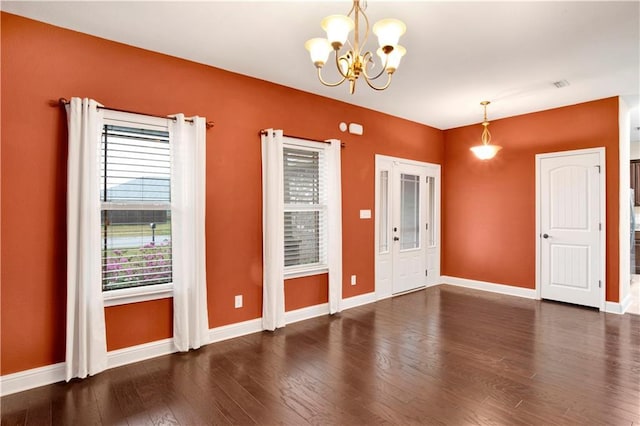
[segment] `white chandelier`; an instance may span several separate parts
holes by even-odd
[[[484,118],[482,123],[483,129],[481,137],[482,145],[474,146],[469,149],[475,154],[478,159],[485,160],[492,159],[498,152],[502,147],[497,145],[493,145],[490,143],[491,139],[491,135],[488,129],[490,123],[487,119],[487,105],[490,104],[490,101],[482,101],[481,104],[484,108]]]
[[[356,81],[361,74],[369,86],[376,90],[383,90],[390,86],[392,75],[398,67],[401,59],[406,53],[406,49],[398,44],[400,36],[405,33],[406,27],[404,23],[396,19],[384,19],[377,22],[373,27],[373,33],[378,36],[379,48],[376,52],[383,66],[377,73],[372,74],[374,66],[374,57],[370,51],[363,52],[369,33],[369,22],[365,13],[366,1],[362,7],[359,0],[353,0],[353,6],[347,15],[332,15],[325,18],[321,21],[321,27],[327,32],[327,38],[314,38],[307,41],[304,46],[310,53],[311,59],[317,69],[318,77],[322,84],[332,87],[337,86],[348,80],[351,94],[354,94]],[[321,71],[333,49],[335,56],[335,63],[341,79],[334,83],[328,83],[322,77]],[[385,71],[388,77],[385,85],[378,87],[373,85],[372,81],[378,79]],[[366,26],[364,37],[360,38],[360,20],[361,16]],[[344,53],[339,53],[346,42],[350,48]],[[354,30],[353,41],[348,41],[350,30]]]

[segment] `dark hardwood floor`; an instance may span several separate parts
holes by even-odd
[[[604,314],[595,310],[557,303],[535,301],[446,286],[440,286],[345,311],[338,315],[294,323],[274,333],[264,332],[205,346],[198,351],[166,356],[110,370],[83,381],[47,386],[1,398],[2,425],[178,424],[183,425],[220,424],[333,424],[356,425],[385,424],[516,425],[526,424],[625,425],[640,424],[640,316]]]

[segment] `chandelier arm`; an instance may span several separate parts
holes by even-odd
[[[321,68],[318,68],[317,71],[318,77],[321,83],[326,86],[331,87],[335,87],[341,84],[345,81],[347,77],[345,76],[339,81],[335,83],[329,83],[325,81],[322,77],[321,72]]]
[[[366,24],[366,28],[365,35],[363,40],[360,44],[360,51],[364,49],[365,44],[366,45],[368,38],[370,30],[370,26],[368,18],[366,14],[363,9],[359,6],[357,7],[359,7]],[[356,53],[360,54],[360,52]]]
[[[336,67],[339,73],[343,79],[342,81],[348,77],[349,72],[347,72],[347,74],[343,73],[342,69],[340,66],[340,61],[345,61],[347,65],[347,70],[350,70],[351,67],[349,61],[344,55],[342,56],[338,56],[338,52],[339,51],[335,50],[335,61]],[[353,52],[352,49],[345,54],[347,55]]]
[[[381,87],[377,87],[372,84],[369,78],[365,75],[365,80],[369,87],[377,91],[381,91],[384,90],[389,87],[390,84],[392,79],[392,73],[388,73],[388,79],[385,85]]]
[[[355,9],[356,5],[357,3],[358,5],[358,1],[354,0],[352,4],[352,6],[350,10],[349,11],[346,16],[351,17]]]
[[[354,0],[354,35],[352,47],[355,54],[359,55],[361,48],[359,40],[359,18],[360,6],[358,0]]]
[[[364,61],[365,65],[363,68],[363,72],[362,72],[365,78],[366,79],[370,80],[374,80],[380,77],[385,71],[388,64],[388,55],[386,55],[385,60],[385,61],[382,68],[378,74],[372,77],[368,75],[367,70],[366,64],[367,64],[369,60],[373,63],[374,63],[372,59],[373,55],[370,51],[367,51],[363,57],[363,63]]]
[[[488,129],[489,122],[487,122],[485,117],[485,121],[482,124],[484,127],[481,137],[481,140],[484,145],[490,145],[491,139],[491,135]]]

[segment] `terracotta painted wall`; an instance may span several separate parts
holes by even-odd
[[[592,102],[530,114],[492,121],[490,127],[494,143],[504,148],[492,161],[479,162],[468,149],[480,141],[481,126],[475,125],[445,131],[445,155],[443,171],[443,222],[442,275],[451,276],[535,289],[535,154],[595,147],[605,147],[606,163],[606,229],[607,247],[606,260],[606,300],[618,302],[619,290],[619,165],[618,98],[610,98]]]
[[[66,117],[61,109],[50,104],[61,97],[91,97],[108,106],[162,115],[177,112],[205,116],[217,125],[207,133],[207,217],[206,223],[209,325],[214,327],[261,317],[262,282],[261,158],[258,131],[266,127],[281,128],[287,133],[317,139],[340,138],[348,145],[342,152],[343,202],[343,293],[345,298],[374,291],[374,221],[358,219],[359,209],[374,209],[374,155],[378,153],[441,164],[444,158],[443,132],[426,126],[252,78],[58,28],[2,12],[1,188],[2,194],[1,349],[2,375],[64,361],[66,246],[65,242],[66,164]],[[106,309],[109,350],[171,337],[171,303],[167,299]],[[287,310],[327,302],[326,276],[286,283]],[[361,122],[366,130],[362,138],[338,132],[338,122]],[[244,294],[244,309],[233,309],[235,294]],[[349,286],[349,275],[358,275],[358,286]],[[392,100],[392,91],[378,94]],[[316,78],[311,65],[308,78]]]

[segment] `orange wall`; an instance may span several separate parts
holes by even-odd
[[[602,100],[493,121],[490,126],[493,142],[504,147],[493,160],[485,162],[476,160],[468,148],[480,142],[481,125],[474,125],[445,131],[445,155],[443,171],[443,192],[442,274],[451,276],[535,289],[535,154],[595,147],[605,147],[606,163],[606,229],[607,247],[606,260],[606,300],[618,302],[619,298],[619,160],[618,101],[616,97]]]
[[[374,220],[359,220],[359,209],[374,209],[374,155],[378,153],[436,163],[444,161],[443,133],[437,129],[252,78],[66,30],[2,12],[1,189],[2,280],[1,299],[1,375],[64,361],[66,245],[65,240],[66,144],[66,117],[60,108],[49,105],[60,97],[91,97],[108,106],[162,115],[177,112],[205,116],[217,125],[207,133],[207,217],[206,224],[209,324],[213,327],[261,317],[262,292],[261,163],[259,130],[266,127],[281,128],[287,133],[316,139],[340,138],[348,145],[342,152],[343,204],[343,296],[349,297],[374,291]],[[106,309],[108,349],[115,349],[171,336],[171,302],[163,300]],[[326,276],[286,283],[286,309],[294,309],[327,301]],[[363,123],[366,132],[362,138],[338,132],[340,121]],[[233,309],[235,294],[244,294],[244,308]],[[348,276],[357,274],[358,286],[350,286]],[[377,95],[392,98],[392,90]],[[316,78],[311,64],[308,78]]]

